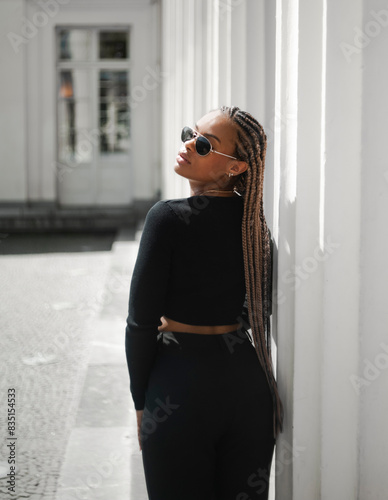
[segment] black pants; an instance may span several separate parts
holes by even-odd
[[[246,335],[240,332],[212,335],[164,332],[159,340],[159,350],[149,382],[141,429],[143,461],[149,500],[264,500],[268,498],[269,475],[274,446],[272,419],[272,400],[267,381],[254,349]]]

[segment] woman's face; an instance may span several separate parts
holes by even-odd
[[[229,181],[229,172],[233,171],[233,165],[240,162],[227,157],[213,153],[203,157],[195,151],[195,138],[182,144],[178,154],[174,168],[177,173],[182,176],[199,185],[208,185],[214,183],[220,188],[224,187]],[[227,117],[223,115],[220,111],[216,110],[207,114],[198,121],[194,128],[198,132],[209,140],[214,150],[232,156],[234,155],[235,148],[237,137],[236,129]]]

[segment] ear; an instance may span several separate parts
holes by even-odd
[[[235,160],[232,163],[232,165],[229,171],[235,176],[241,174],[247,170],[248,166],[247,162],[243,161]]]

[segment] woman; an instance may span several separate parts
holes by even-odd
[[[126,334],[126,351],[133,398],[137,412],[139,442],[142,453],[149,500],[232,500],[267,499],[270,468],[276,436],[281,429],[282,409],[273,374],[270,349],[271,275],[270,238],[263,212],[263,183],[266,137],[262,127],[251,115],[236,108],[223,107],[205,115],[193,128],[185,127],[182,131],[182,146],[176,159],[175,172],[189,180],[191,191],[190,198],[157,202],[147,215],[131,284]],[[251,327],[253,347],[246,328]]]

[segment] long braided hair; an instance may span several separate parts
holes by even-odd
[[[219,110],[230,119],[236,127],[238,139],[234,156],[248,164],[247,170],[238,176],[234,188],[244,199],[244,207],[242,225],[242,237],[246,290],[249,320],[255,349],[262,367],[266,375],[272,395],[274,411],[274,436],[281,432],[283,419],[283,408],[279,395],[273,369],[271,353],[271,339],[270,322],[272,294],[272,267],[270,234],[265,219],[263,205],[263,190],[265,158],[267,141],[264,130],[260,123],[247,112],[242,111],[237,107],[229,107],[223,106]]]

